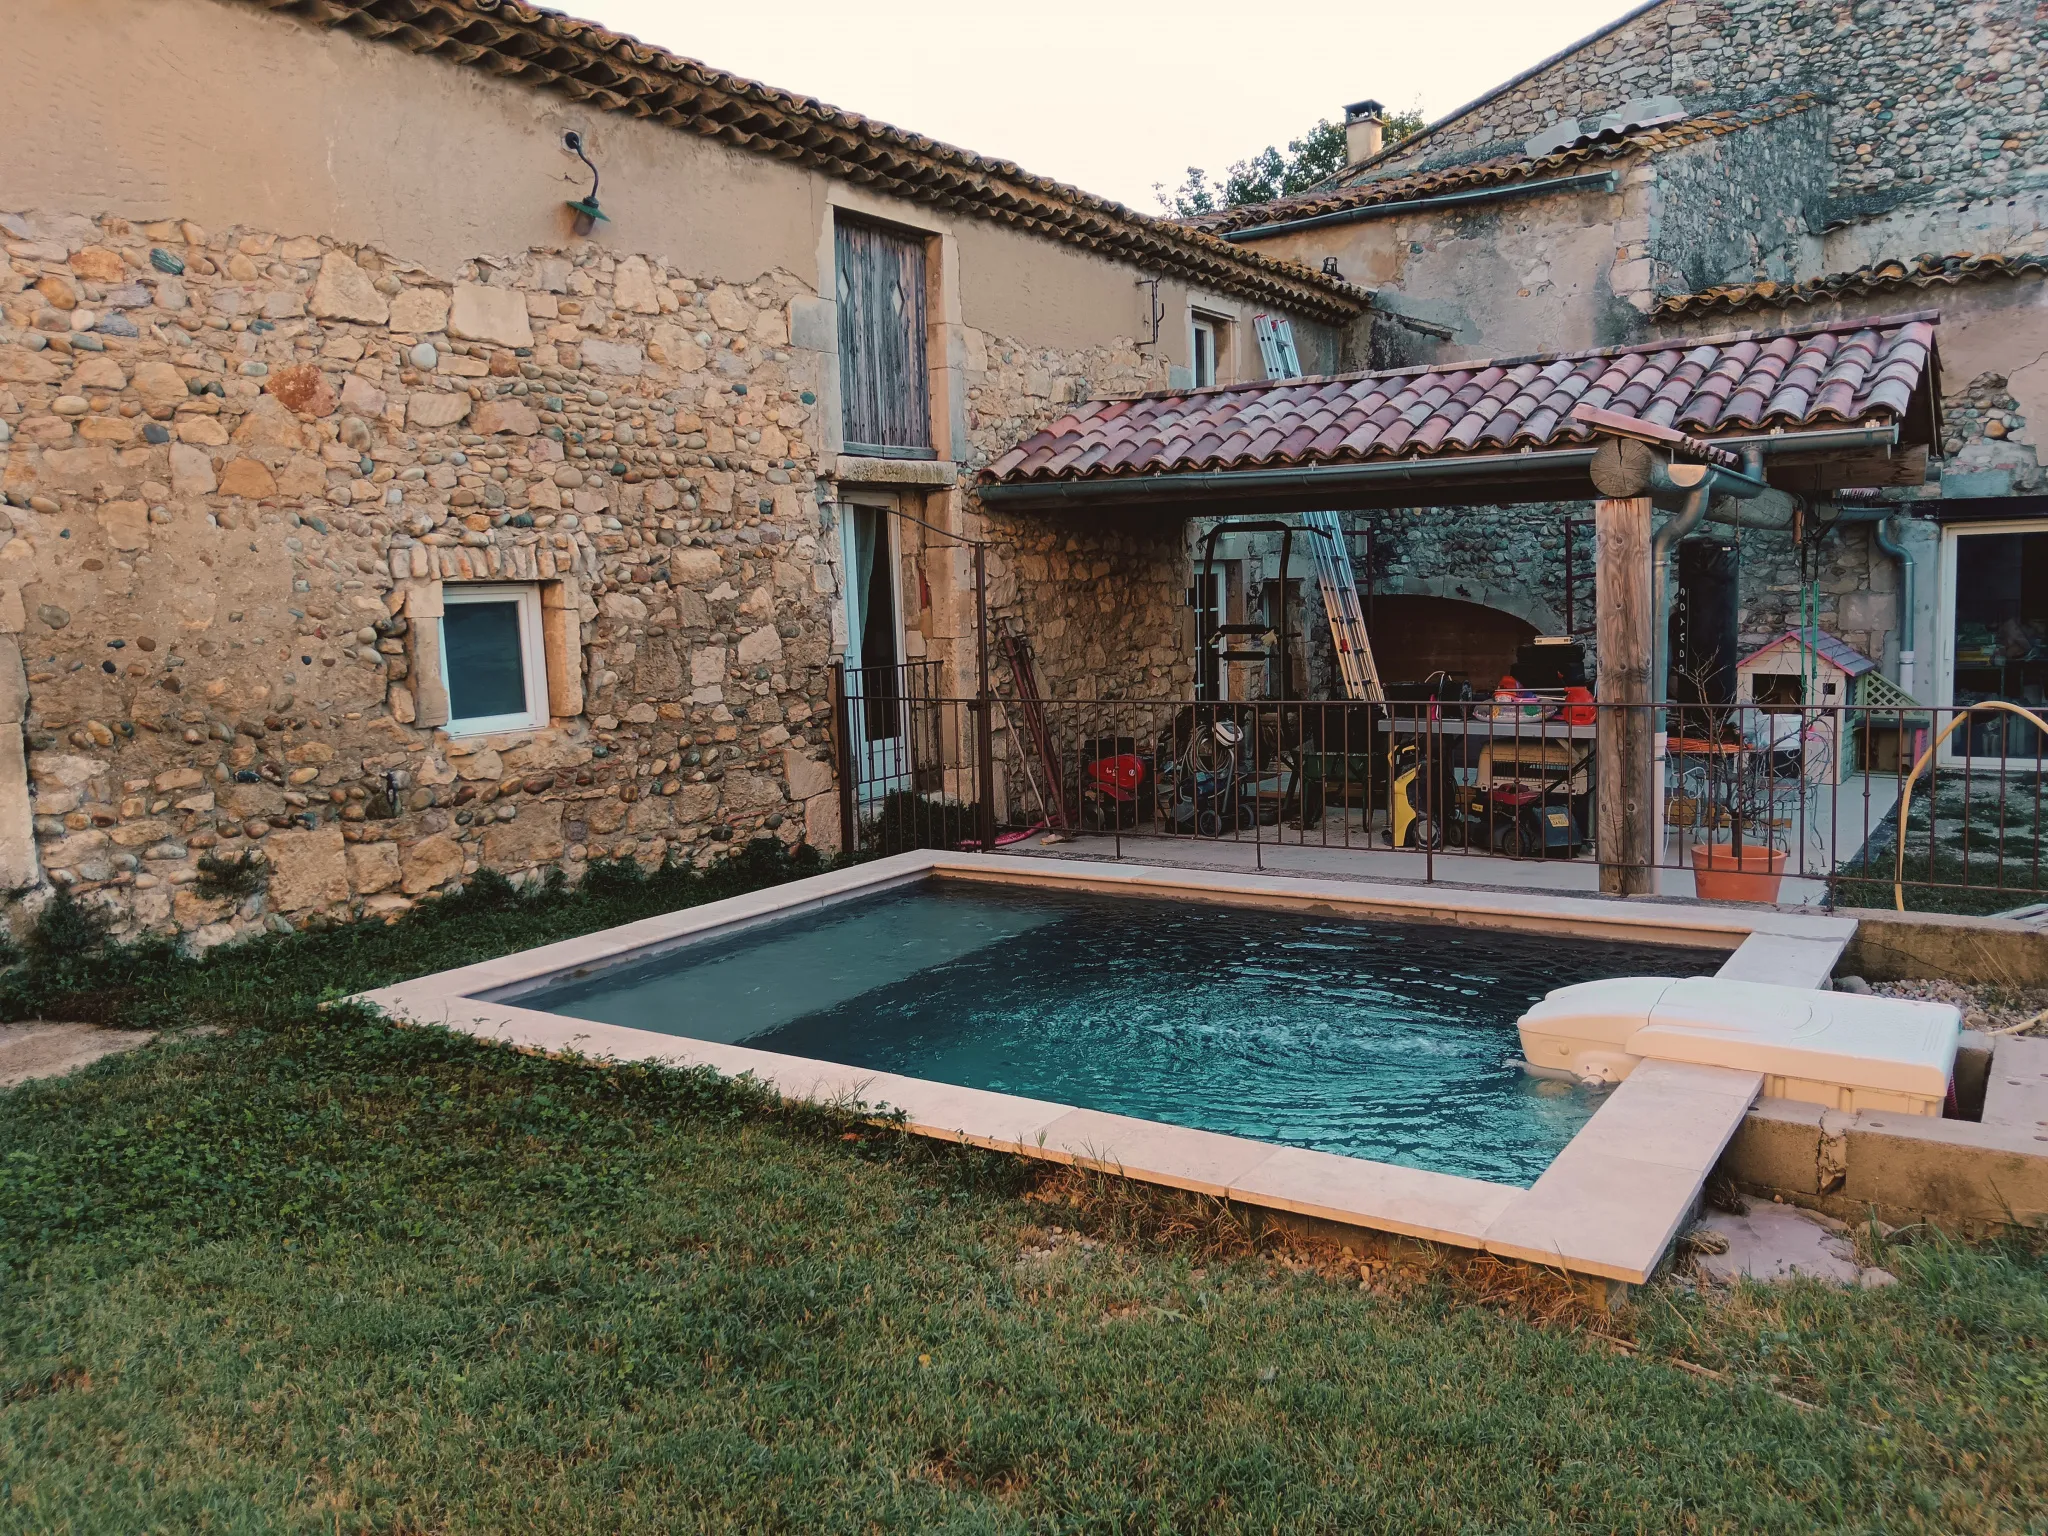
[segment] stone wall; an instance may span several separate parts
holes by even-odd
[[[1376,594],[1417,593],[1468,601],[1510,612],[1549,633],[1561,632],[1566,611],[1564,545],[1566,520],[1592,518],[1592,503],[1388,511],[1357,514],[1370,533],[1372,583]],[[1704,532],[1738,543],[1740,565],[1739,636],[1746,652],[1799,625],[1803,584],[1817,582],[1821,627],[1882,662],[1898,651],[1898,577],[1896,563],[1874,551],[1868,526],[1847,526],[1829,534],[1809,553],[1804,569],[1790,533],[1729,528],[1713,523]],[[1574,619],[1591,659],[1596,653],[1593,637],[1592,529],[1576,531],[1577,576]]]
[[[1080,513],[1001,510],[981,507],[968,491],[963,497],[970,531],[991,541],[990,608],[993,623],[1017,623],[1031,642],[1045,696],[1067,698],[1165,698],[1185,694],[1192,681],[1192,664],[1181,643],[1180,622],[1188,579],[1184,540],[1185,518],[1178,513],[1117,510]],[[1139,349],[1130,341],[1063,354],[972,331],[969,349],[968,449],[962,472],[974,472],[1076,401],[1167,388],[1170,359],[1159,349]]]
[[[1645,281],[1630,285],[1618,274],[1615,285],[1649,294],[1694,291],[1724,282],[1746,282],[1767,276],[1783,282],[1807,275],[1828,187],[1828,123],[1826,109],[1814,107],[1762,121],[1737,133],[1712,137],[1656,157],[1648,239],[1642,252],[1652,266]]]
[[[175,222],[6,214],[0,322],[0,640],[24,662],[17,685],[0,664],[0,700],[20,715],[39,864],[49,880],[109,901],[130,928],[186,930],[206,944],[261,927],[398,911],[485,864],[515,874],[612,856],[709,862],[755,835],[838,845],[827,716],[839,599],[836,464],[821,453],[819,354],[789,345],[788,311],[812,290],[786,271],[742,283],[703,282],[657,259],[587,245],[473,262],[442,276],[371,248]],[[905,511],[989,537],[992,612],[1019,620],[1038,643],[1049,688],[1066,696],[1185,687],[1175,614],[1185,578],[1176,520],[982,519],[969,486],[907,501]],[[530,731],[450,739],[436,649],[442,596],[467,581],[534,583],[544,608],[551,721]],[[1124,341],[1068,353],[968,333],[971,459],[980,463],[1084,395],[1160,384],[1166,363]],[[960,550],[921,548],[913,639],[959,664],[949,685],[971,690],[972,586]],[[249,858],[261,875],[253,894],[207,898],[199,862]]]
[[[1931,197],[2004,195],[2031,185],[2026,173],[2048,156],[2048,124],[2038,66],[2041,23],[2037,0],[1903,0],[1883,6],[1846,0],[1667,0],[1548,68],[1490,98],[1378,169],[1403,169],[1457,163],[1511,151],[1530,135],[1564,118],[1590,119],[1632,100],[1669,92],[1697,111],[1759,102],[1810,90],[1830,100],[1829,156],[1833,172],[1828,223]]]
[[[309,915],[394,912],[484,863],[512,872],[612,855],[706,861],[749,836],[804,837],[808,812],[831,811],[820,781],[834,576],[817,528],[810,364],[786,348],[786,305],[804,287],[783,272],[743,285],[701,285],[671,267],[590,247],[466,265],[448,281],[376,251],[250,230],[9,215],[0,380],[6,543],[0,547],[0,627],[17,629],[27,671],[26,732],[42,867],[52,881],[115,896],[137,925],[198,929],[205,940]],[[551,723],[536,730],[456,740],[428,727],[446,717],[431,624],[446,583],[535,582],[547,614]],[[259,855],[266,888],[236,904],[197,896],[197,862]]]

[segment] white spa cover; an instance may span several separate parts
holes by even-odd
[[[1633,977],[1595,981],[1556,989],[1524,1014],[1520,1022],[1526,1050],[1536,1038],[1573,1041],[1631,1056],[1754,1071],[1766,1075],[1939,1100],[1946,1093],[1958,1045],[1962,1017],[1954,1006],[1708,977],[1686,979]]]

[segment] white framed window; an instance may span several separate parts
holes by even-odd
[[[1222,323],[1213,317],[1197,313],[1193,315],[1191,322],[1191,359],[1194,388],[1214,386],[1218,381],[1218,365]]]
[[[549,708],[539,587],[531,584],[449,584],[443,590],[440,655],[442,680],[448,699],[448,734],[467,735],[532,728],[548,724]]]

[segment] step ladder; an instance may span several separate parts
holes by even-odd
[[[1010,672],[1017,701],[1017,713],[1021,716],[1030,741],[1031,753],[1020,753],[1019,760],[1048,828],[1057,831],[1071,830],[1065,807],[1059,755],[1051,736],[1038,686],[1032,653],[1027,638],[1005,626],[999,635],[1002,652]],[[1030,760],[1034,754],[1044,786],[1042,790]],[[1005,707],[1006,722],[1010,711]]]
[[[1340,516],[1334,512],[1304,513],[1304,524],[1321,535],[1308,541],[1314,552],[1318,580],[1347,697],[1356,702],[1384,702],[1384,693],[1364,620],[1347,535]],[[1254,317],[1254,328],[1268,380],[1299,378],[1302,372],[1289,320],[1259,315]]]

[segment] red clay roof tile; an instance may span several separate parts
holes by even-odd
[[[1569,416],[1580,402],[1707,435],[1775,427],[1793,430],[1857,421],[1902,419],[1933,362],[1936,315],[1920,313],[1775,333],[1750,333],[1525,359],[1464,361],[1425,368],[1240,385],[1084,403],[998,457],[983,474],[989,483],[1118,478],[1179,471],[1346,463],[1582,444],[1593,434]]]
[[[1658,316],[1730,313],[1746,309],[1796,308],[1844,297],[1855,298],[1912,287],[1952,286],[1972,280],[2048,276],[2048,253],[1997,254],[1929,253],[1908,260],[1888,259],[1845,272],[1829,274],[1790,285],[1771,281],[1717,287],[1659,298],[1654,311]]]
[[[1580,143],[1533,158],[1524,151],[1430,170],[1389,172],[1370,165],[1359,173],[1347,169],[1311,191],[1263,203],[1240,205],[1182,219],[1186,227],[1221,234],[1350,210],[1584,171],[1644,153],[1660,153],[1739,131],[1809,109],[1818,99],[1809,92],[1749,107],[1703,113],[1679,122],[1639,128],[1621,135]]]

